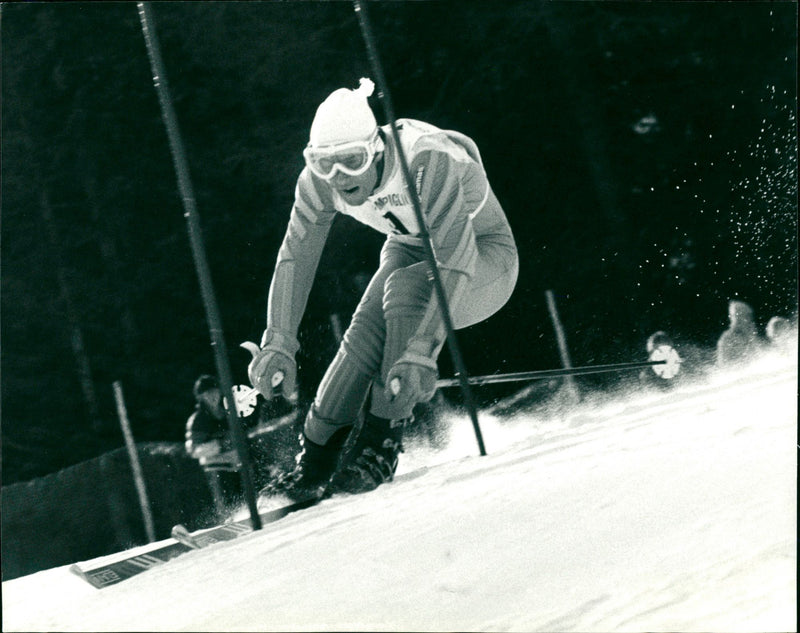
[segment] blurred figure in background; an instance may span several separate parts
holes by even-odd
[[[227,420],[221,390],[215,377],[208,375],[202,375],[196,381],[193,387],[193,394],[196,401],[195,410],[188,419],[186,425],[186,439],[185,446],[187,451],[193,458],[200,459],[215,456],[232,449],[232,444],[229,437]]]
[[[648,360],[663,360],[667,358],[666,351],[671,349],[674,354],[674,344],[670,336],[664,330],[659,330],[649,336],[646,342],[646,349],[648,356]],[[667,374],[658,367],[645,367],[639,373],[639,383],[644,386],[654,386],[662,389],[666,389],[674,387],[675,383],[673,379],[675,375],[671,371]]]
[[[731,300],[728,307],[729,327],[721,335],[717,344],[717,350],[716,363],[718,367],[727,367],[751,360],[762,347],[754,320],[754,313],[752,308],[745,302],[738,300]]]
[[[797,338],[790,321],[784,317],[774,316],[769,321],[765,329],[765,333],[769,344],[770,350],[778,355],[788,357],[793,351],[797,353]]]
[[[238,471],[239,461],[230,436],[226,411],[221,390],[215,377],[208,375],[201,375],[194,384],[193,393],[196,403],[194,411],[187,420],[185,447],[188,454],[197,460],[206,475],[219,518],[224,514],[228,506],[236,503],[241,495],[241,485]]]

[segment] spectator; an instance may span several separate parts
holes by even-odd
[[[185,445],[187,453],[196,459],[205,472],[214,501],[219,521],[223,518],[228,507],[235,505],[241,497],[241,488],[238,457],[231,441],[222,392],[216,379],[209,375],[202,375],[195,382],[193,392],[196,402],[195,410],[187,420]]]
[[[232,448],[232,444],[229,437],[227,419],[221,391],[216,378],[209,375],[202,375],[196,381],[193,388],[193,392],[196,402],[195,410],[186,422],[186,450],[194,458],[201,459],[217,455]]]
[[[651,367],[647,367],[641,370],[639,374],[639,382],[643,385],[652,385],[664,389],[674,386],[674,378],[678,372],[665,365]],[[672,340],[666,332],[659,330],[648,337],[646,344],[646,349],[648,356],[648,360],[668,360],[670,354],[676,354]]]
[[[718,367],[729,367],[752,359],[761,347],[754,319],[753,309],[745,302],[738,300],[731,300],[728,307],[729,327],[721,335],[718,341],[716,362]]]
[[[792,349],[796,349],[796,336],[793,332],[791,324],[788,319],[778,316],[773,316],[769,321],[766,327],[765,332],[770,349],[781,356],[787,356],[791,353]]]

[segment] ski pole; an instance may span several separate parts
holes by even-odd
[[[426,258],[430,265],[434,288],[445,327],[449,351],[458,376],[456,380],[462,391],[464,402],[472,423],[480,455],[485,457],[486,451],[477,415],[477,411],[467,378],[467,372],[457,339],[449,308],[449,303],[446,295],[430,237],[426,225],[421,206],[407,160],[400,141],[390,93],[385,78],[366,9],[366,4],[360,0],[354,0],[354,8],[357,15],[370,61],[379,90],[379,95],[395,142],[399,162],[419,227],[419,234],[425,250]]]
[[[214,291],[204,246],[201,227],[187,161],[176,115],[173,107],[159,44],[148,2],[137,2],[142,30],[150,62],[154,84],[160,104],[184,208],[184,213],[197,275],[204,304],[218,375],[223,392],[234,402],[232,389],[233,381],[224,338],[220,313]],[[242,466],[240,473],[245,500],[250,511],[253,530],[261,530],[261,525],[245,434],[237,415],[235,406],[230,406],[227,412],[228,424],[236,451]]]
[[[666,359],[616,364],[609,364],[559,369],[541,370],[468,377],[468,382],[472,385],[479,385],[541,379],[554,377],[580,375],[637,369],[662,365],[667,365],[670,361]],[[446,388],[459,385],[459,378],[438,379],[436,383],[437,388]]]
[[[489,384],[541,379],[573,375],[580,375],[637,369],[662,365],[668,365],[668,360],[656,360],[616,364],[610,364],[591,366],[585,366],[567,369],[538,370],[467,377],[469,385],[478,386]],[[439,379],[435,382],[437,388],[444,388],[460,386],[460,381],[459,377]],[[239,385],[238,390],[246,396],[255,398],[257,390],[246,385]]]

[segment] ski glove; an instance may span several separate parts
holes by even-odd
[[[299,342],[294,338],[268,328],[264,333],[261,343],[261,349],[254,353],[248,368],[248,375],[252,385],[269,401],[275,396],[274,392],[280,385],[280,391],[287,400],[293,401],[297,399],[296,386],[297,369],[295,359],[295,355],[299,348]]]
[[[435,395],[438,372],[435,360],[423,351],[425,345],[412,340],[406,351],[392,367],[387,376],[386,382],[387,398],[400,409],[412,409],[415,404],[428,401]]]

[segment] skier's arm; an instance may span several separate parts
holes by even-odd
[[[418,193],[440,275],[451,308],[458,305],[469,280],[474,274],[478,254],[472,216],[484,201],[488,183],[481,167],[475,163],[457,163],[445,152],[427,151],[419,153],[412,164],[411,172],[415,177]],[[432,286],[431,293],[418,328],[410,342],[410,346],[416,346],[418,352],[434,356],[445,340],[444,321],[435,290]]]
[[[299,177],[295,193],[295,199],[286,233],[279,251],[269,291],[267,314],[267,330],[278,332],[287,337],[296,338],[299,325],[305,310],[309,294],[330,229],[334,214],[329,191],[305,168]]]
[[[335,212],[327,188],[305,168],[299,177],[295,193],[295,201],[290,216],[289,224],[281,246],[270,286],[267,313],[267,326],[262,337],[260,351],[255,354],[248,368],[248,374],[252,384],[268,400],[273,397],[273,389],[279,385],[285,397],[291,399],[295,397],[296,368],[295,355],[299,348],[297,333]]]

